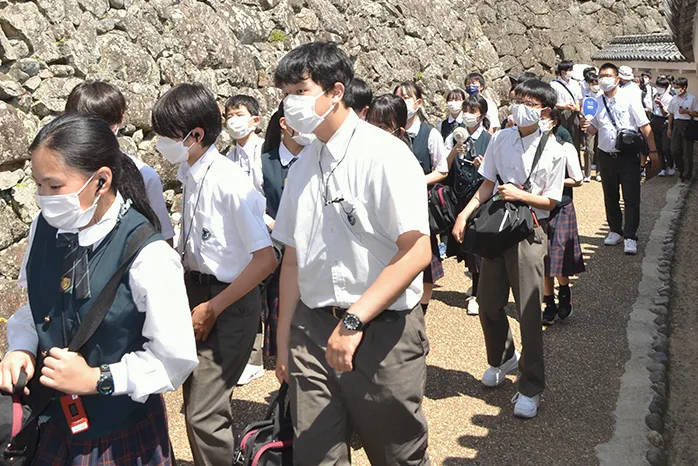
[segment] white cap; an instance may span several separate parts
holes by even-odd
[[[634,76],[632,68],[624,65],[624,66],[619,67],[619,78],[623,80],[629,81],[634,79]]]

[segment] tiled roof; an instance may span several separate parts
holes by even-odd
[[[669,62],[686,62],[686,59],[679,49],[670,33],[662,33],[658,34],[617,36],[608,45],[592,55],[592,59],[597,60],[640,61]]]
[[[665,16],[670,29],[673,35],[676,45],[683,55],[690,61],[694,61],[693,38],[694,22],[698,0],[665,0]]]

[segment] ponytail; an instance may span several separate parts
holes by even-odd
[[[144,216],[153,226],[158,232],[162,232],[162,226],[157,216],[152,209],[148,201],[146,187],[142,176],[139,170],[133,161],[128,155],[121,153],[121,176],[119,182],[118,190],[125,200],[130,199],[132,203],[132,207]]]

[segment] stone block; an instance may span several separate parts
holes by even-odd
[[[0,165],[9,162],[24,160],[28,159],[28,139],[22,115],[15,108],[4,102],[0,102]]]
[[[50,62],[60,59],[60,54],[56,41],[52,34],[49,21],[43,16],[35,3],[26,2],[28,3],[13,3],[2,9],[2,15],[0,15],[0,25],[9,39],[16,39],[25,43],[31,52],[32,56],[37,57],[46,62]]]
[[[0,275],[6,279],[11,279],[15,280],[18,278],[24,255],[27,249],[28,245],[27,239],[24,239],[19,242],[1,251],[0,252]]]

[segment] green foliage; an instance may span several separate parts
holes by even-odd
[[[273,43],[284,42],[288,42],[289,38],[285,32],[281,30],[275,29],[270,33],[269,40],[269,42]]]
[[[416,80],[418,81],[422,81],[423,77],[423,73],[422,71],[418,71],[416,75]]]

